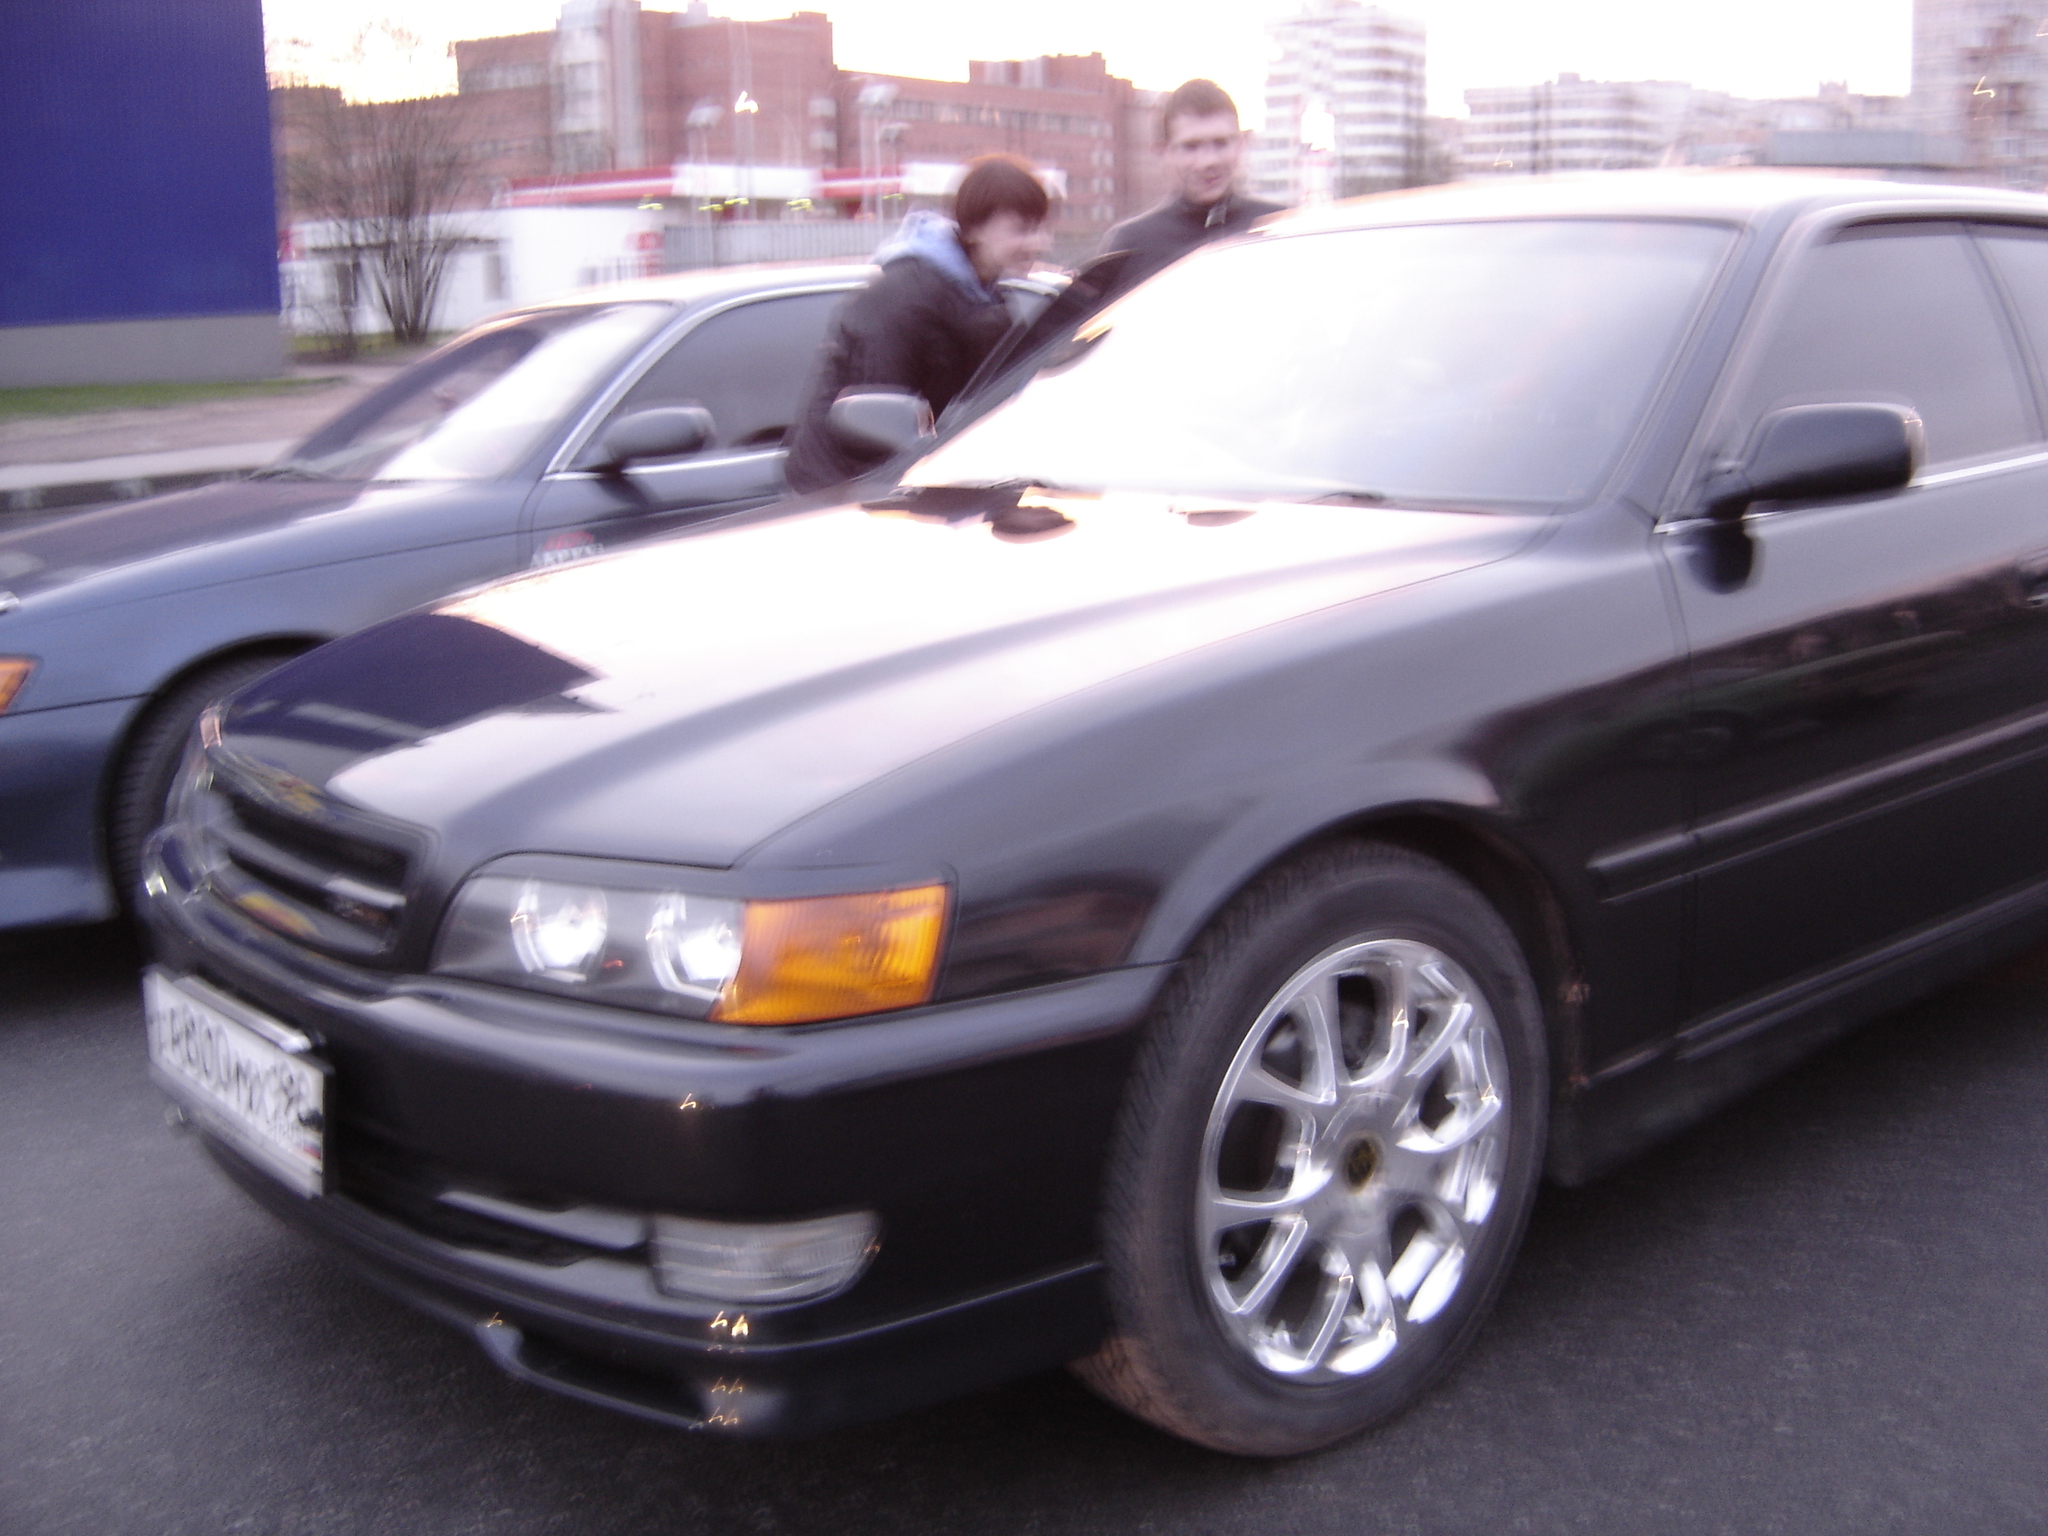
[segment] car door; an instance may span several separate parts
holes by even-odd
[[[849,288],[835,287],[752,297],[712,311],[691,323],[587,434],[568,467],[546,476],[530,506],[528,564],[543,566],[571,560],[723,513],[762,504],[787,494],[782,475],[785,436],[796,418],[831,316]],[[710,443],[695,453],[664,461],[638,461],[621,472],[593,469],[608,424],[640,410],[677,405],[700,405],[710,412],[715,430]]]
[[[1940,940],[1973,911],[2005,894],[2019,900],[2048,867],[2048,627],[2048,463],[2028,365],[1977,238],[1955,222],[1865,224],[1837,230],[1798,255],[1775,283],[1715,439],[1738,454],[1765,413],[1783,405],[1883,401],[1912,408],[1924,422],[1926,454],[1905,491],[1801,506],[1759,507],[1737,528],[1693,518],[1666,525],[1666,547],[1694,661],[1691,742],[1695,901],[1689,1002],[1698,1041],[1742,1028],[1783,998],[1825,989],[1846,964],[1857,971]],[[2037,246],[2023,254],[2048,292]]]

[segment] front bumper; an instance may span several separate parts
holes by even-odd
[[[1060,1362],[1091,1349],[1103,1331],[1095,1231],[1104,1156],[1138,1028],[1165,971],[1131,968],[1038,989],[831,1026],[768,1029],[683,1023],[493,988],[374,973],[316,958],[226,909],[158,881],[146,915],[161,965],[194,975],[309,1034],[334,1071],[328,1118],[329,1193],[304,1200],[209,1138],[209,1151],[265,1206],[339,1248],[380,1284],[472,1334],[500,1366],[540,1385],[663,1421],[741,1434],[799,1434],[899,1410]],[[670,1213],[738,1220],[794,1219],[849,1208],[879,1213],[883,1237],[870,1268],[844,1293],[792,1307],[725,1309],[656,1290],[644,1245],[572,1240],[576,1213]]]
[[[99,840],[106,771],[114,749],[138,708],[138,700],[126,699],[37,710],[0,717],[0,928],[99,921],[114,916],[118,908],[104,868]]]

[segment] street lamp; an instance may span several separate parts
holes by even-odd
[[[708,164],[708,133],[724,116],[724,107],[715,100],[704,97],[695,104],[685,118],[685,126],[689,133],[690,161],[693,171],[690,193],[694,200],[694,210],[700,213],[709,211],[706,200],[710,195]]]
[[[754,117],[760,110],[759,103],[752,98],[748,90],[742,89],[734,101],[732,108],[741,156],[740,196],[746,219],[750,221],[755,218],[752,178],[754,151]]]
[[[858,93],[857,104],[861,116],[862,204],[864,216],[880,217],[880,201],[876,185],[882,155],[881,132],[878,120],[897,97],[897,85],[887,81],[869,80]]]

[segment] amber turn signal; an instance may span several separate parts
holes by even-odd
[[[35,663],[32,659],[21,657],[0,657],[0,713],[4,713],[34,669]]]
[[[789,1024],[819,1021],[913,1006],[930,999],[948,908],[948,887],[933,885],[885,892],[796,900],[748,902],[739,970],[710,1015],[715,1021],[745,1024]]]

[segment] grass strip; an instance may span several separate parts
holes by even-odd
[[[288,395],[343,382],[339,376],[204,383],[147,383],[37,387],[0,389],[0,421],[11,418],[80,415],[129,409],[172,406],[242,398]]]

